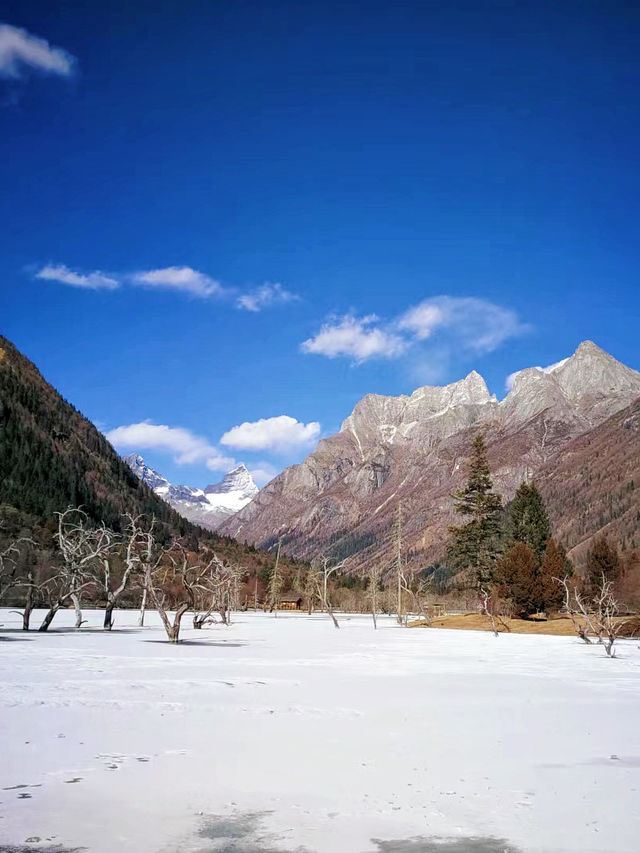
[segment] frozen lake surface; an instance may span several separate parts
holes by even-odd
[[[100,631],[102,613],[86,611],[90,625],[73,632],[73,612],[60,612],[48,634],[19,632],[20,617],[0,610],[0,850],[63,850],[212,853],[504,853],[636,853],[640,847],[640,652],[638,641],[620,643],[617,660],[607,659],[603,649],[566,638],[398,628],[393,619],[383,619],[377,633],[366,616],[342,617],[338,632],[326,616],[237,614],[233,626],[194,631],[186,620],[181,645],[170,646],[154,613],[148,615],[149,628],[136,629],[137,613],[118,611],[112,634]]]

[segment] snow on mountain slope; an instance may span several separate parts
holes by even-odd
[[[140,455],[133,453],[123,458],[135,474],[179,513],[189,520],[213,531],[224,521],[248,504],[259,491],[246,467],[242,464],[226,474],[221,482],[207,486],[205,490],[172,484],[164,477],[146,464]]]

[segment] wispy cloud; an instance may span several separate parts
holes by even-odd
[[[376,315],[370,315],[360,318],[350,314],[340,317],[332,318],[322,326],[318,333],[301,344],[301,350],[306,353],[318,354],[333,358],[344,356],[350,358],[357,364],[373,358],[394,358],[402,354],[407,349],[407,342],[393,331],[383,327]]]
[[[440,296],[424,300],[388,322],[383,321],[374,314],[359,318],[351,314],[331,319],[323,325],[318,333],[301,344],[302,352],[320,354],[332,358],[343,356],[351,359],[356,364],[375,358],[394,359],[406,353],[418,344],[432,339],[436,340],[440,354],[448,350],[481,354],[493,351],[505,341],[522,333],[527,328],[513,311],[480,298]]]
[[[270,463],[262,461],[249,468],[252,477],[257,486],[261,488],[267,483],[280,473],[281,469],[276,467]]]
[[[206,298],[214,296],[222,296],[225,292],[225,288],[217,281],[205,274],[187,266],[180,267],[173,266],[169,267],[139,272],[131,276],[131,280],[134,285],[151,288],[164,289],[179,291],[202,298]]]
[[[219,298],[228,299],[235,297],[235,308],[256,313],[272,306],[294,302],[300,300],[298,295],[286,289],[279,283],[266,283],[260,287],[239,295],[237,288],[223,286],[220,281],[190,266],[173,266],[130,272],[106,274],[98,270],[88,272],[74,269],[64,264],[49,263],[34,274],[36,278],[54,281],[74,287],[89,289],[107,289],[114,290],[122,285],[144,288],[150,291],[166,290],[201,299]],[[27,271],[33,274],[32,268]]]
[[[75,58],[62,48],[54,46],[44,39],[36,36],[26,30],[7,24],[0,24],[0,76],[12,79],[19,79],[28,71],[36,71],[42,73],[68,77],[73,74],[76,63]]]
[[[520,334],[525,328],[518,318],[515,312],[480,298],[439,296],[425,300],[411,308],[397,319],[397,326],[400,330],[413,334],[417,340],[424,340],[439,332],[447,333],[459,344],[469,350],[481,353],[491,352],[506,340]]]
[[[279,283],[267,283],[260,287],[239,296],[236,303],[238,308],[254,312],[258,312],[267,307],[299,300],[299,296],[287,290]]]
[[[105,289],[110,290],[117,289],[120,285],[120,281],[112,276],[99,271],[94,271],[83,273],[72,270],[65,265],[50,265],[45,266],[36,273],[35,277],[39,279],[58,282],[72,287],[93,290]]]
[[[305,424],[288,415],[282,415],[251,422],[245,422],[232,428],[223,434],[220,440],[222,445],[248,451],[255,451],[268,450],[278,452],[284,452],[305,447],[314,443],[319,437],[321,429],[319,422],[312,422]]]
[[[223,454],[205,438],[196,434],[185,428],[151,423],[150,420],[117,427],[106,433],[107,439],[119,450],[129,449],[138,451],[148,449],[154,449],[172,454],[175,463],[179,465],[203,463],[212,471],[227,471],[235,466],[235,460]]]

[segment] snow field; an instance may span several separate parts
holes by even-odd
[[[635,853],[640,847],[640,655],[637,641],[621,643],[617,660],[606,659],[603,649],[569,638],[398,628],[392,618],[383,618],[376,632],[367,616],[340,617],[339,632],[324,615],[239,613],[230,627],[218,625],[196,632],[186,620],[180,645],[169,646],[155,613],[148,614],[148,626],[138,630],[134,611],[117,611],[112,634],[100,630],[102,612],[85,611],[90,625],[73,632],[73,612],[60,612],[48,634],[19,632],[20,617],[0,610],[0,844],[44,850],[56,845],[90,850],[162,853],[208,851],[350,853],[397,851],[564,853]]]

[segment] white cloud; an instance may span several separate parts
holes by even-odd
[[[155,424],[149,421],[120,426],[106,433],[106,437],[116,448],[136,450],[153,449],[171,453],[177,465],[203,463],[212,471],[226,471],[235,466],[235,459],[225,456],[214,446],[203,437],[199,436],[184,428]]]
[[[521,333],[524,329],[515,312],[480,298],[439,296],[427,299],[410,309],[398,318],[397,327],[401,330],[411,333],[419,340],[424,340],[438,331],[448,334],[455,342],[469,350],[481,353],[491,352],[506,340]]]
[[[280,473],[280,469],[265,461],[258,463],[249,469],[252,477],[257,486],[261,488],[269,482]]]
[[[397,322],[398,328],[412,332],[418,340],[423,340],[431,336],[436,329],[443,324],[443,310],[435,304],[432,300],[425,300],[425,301],[410,309],[401,316]]]
[[[320,331],[315,336],[304,341],[301,345],[302,352],[325,355],[330,358],[345,356],[352,358],[357,364],[374,357],[385,358],[395,358],[407,349],[407,342],[393,332],[377,326],[378,318],[374,315],[358,318],[350,314],[334,319],[323,325]]]
[[[444,351],[484,353],[491,352],[506,340],[523,332],[527,327],[521,323],[515,312],[479,298],[439,296],[424,300],[387,324],[374,315],[358,318],[352,315],[332,319],[323,325],[319,333],[301,344],[302,352],[321,354],[331,358],[342,356],[351,357],[357,364],[372,358],[396,358],[418,343],[434,338],[441,358]]]
[[[131,279],[134,284],[145,287],[182,291],[203,298],[224,294],[224,289],[219,282],[200,272],[189,267],[179,267],[174,266],[165,268],[139,272],[133,275]]]
[[[87,273],[79,273],[70,269],[65,265],[46,265],[40,271],[36,273],[36,278],[45,280],[56,281],[77,288],[97,290],[98,289],[105,289],[112,290],[117,288],[121,285],[118,280],[99,271],[94,271]]]
[[[32,34],[26,30],[6,24],[0,24],[0,76],[10,78],[17,79],[21,77],[25,69],[30,69],[47,74],[53,74],[68,77],[73,73],[76,59],[62,48],[50,45],[47,41]]]
[[[272,305],[288,303],[299,299],[298,295],[286,290],[280,283],[267,283],[237,298],[237,305],[238,308],[254,312],[259,312],[264,308]]]
[[[321,428],[319,422],[302,423],[287,415],[282,415],[251,422],[245,422],[232,428],[221,437],[220,443],[226,446],[249,451],[270,450],[280,452],[308,446],[318,439]]]

